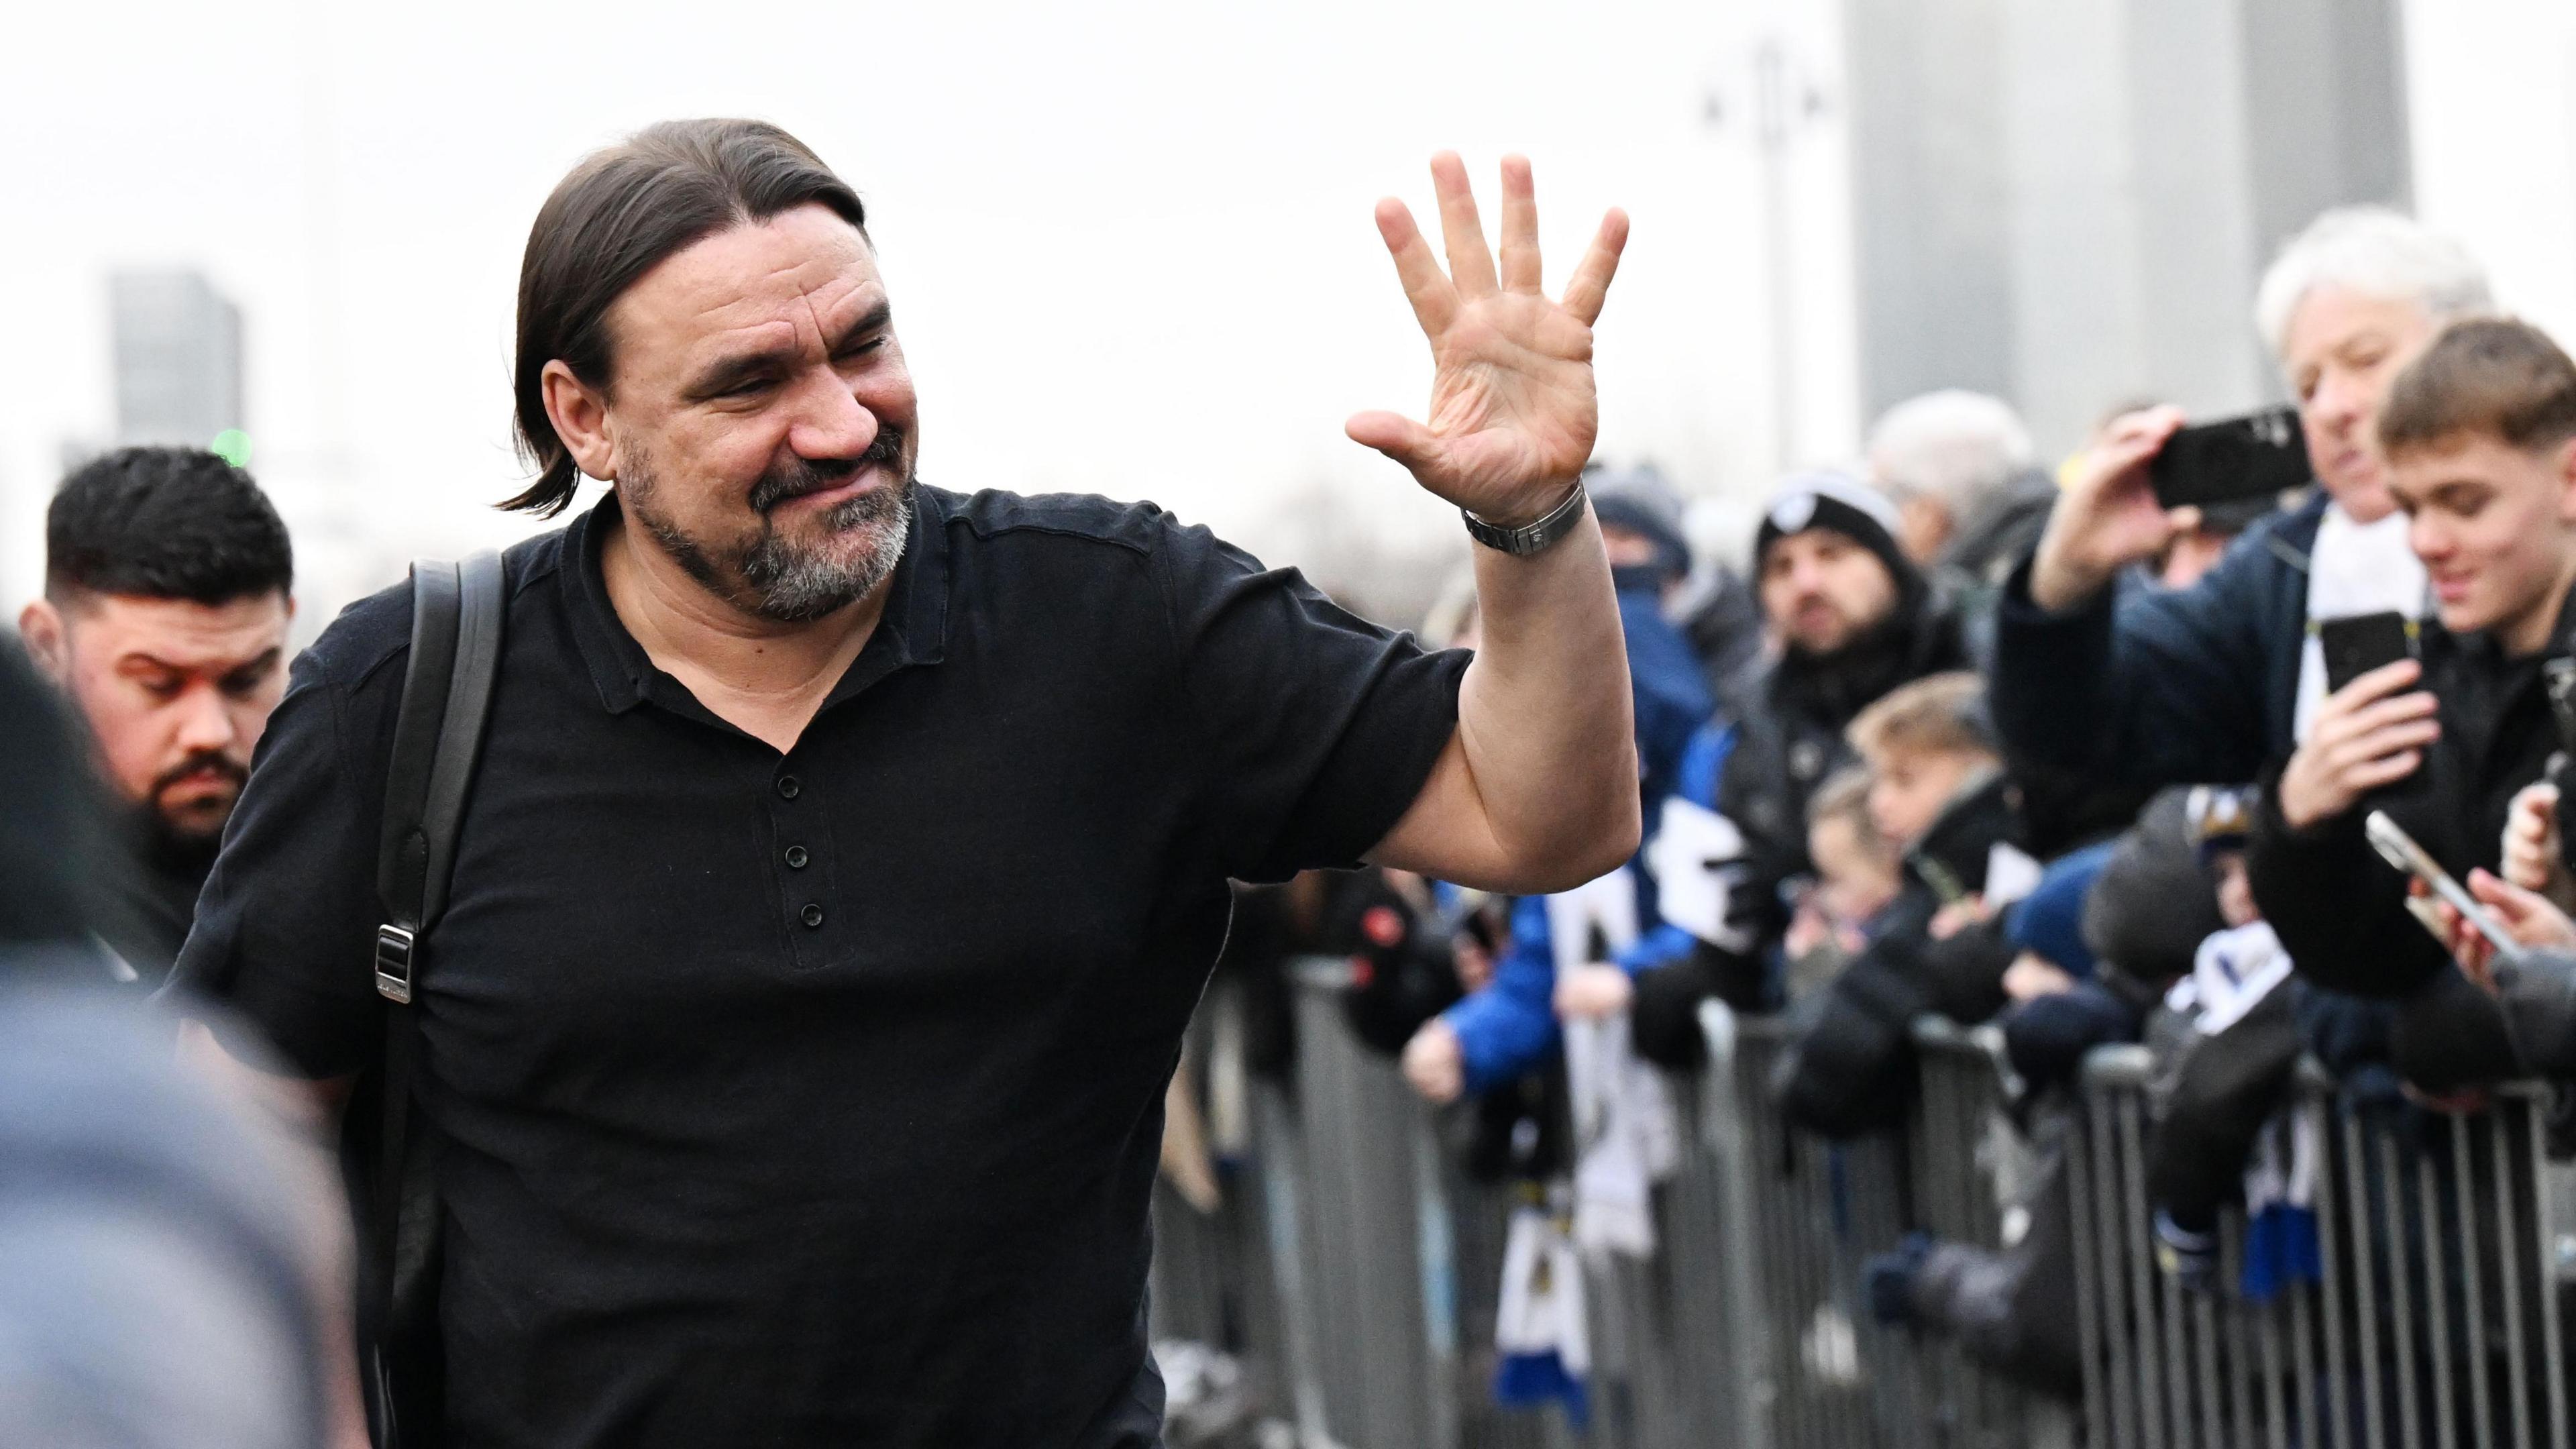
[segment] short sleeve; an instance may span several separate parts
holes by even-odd
[[[1203,529],[1170,525],[1155,544],[1155,564],[1170,619],[1182,690],[1201,742],[1203,822],[1229,876],[1252,882],[1282,881],[1307,868],[1351,868],[1390,831],[1415,798],[1455,730],[1465,651],[1427,652],[1408,634],[1382,629],[1337,606],[1292,569],[1269,569]]]
[[[381,1003],[372,986],[372,943],[380,912],[374,881],[384,768],[380,750],[352,748],[355,740],[373,741],[388,730],[402,675],[399,656],[356,683],[343,683],[330,667],[336,641],[328,634],[294,664],[288,689],[269,721],[172,976],[171,991],[183,1012],[192,998],[229,1007],[230,1020],[255,1027],[295,1071],[314,1080],[348,1075],[370,1064],[382,1047]],[[332,633],[358,629],[379,601],[367,601],[334,625]]]

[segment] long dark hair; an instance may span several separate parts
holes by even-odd
[[[606,316],[619,296],[661,261],[712,234],[809,204],[822,204],[864,232],[865,216],[860,197],[805,145],[776,125],[742,118],[663,121],[585,159],[557,185],[534,221],[524,255],[519,289],[514,387],[516,431],[521,455],[538,473],[529,488],[499,506],[552,517],[574,499],[580,472],[546,414],[541,379],[546,363],[560,358],[585,385],[606,393],[613,386],[612,347]]]

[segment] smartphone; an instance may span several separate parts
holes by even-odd
[[[2327,693],[2337,693],[2360,675],[2400,660],[2418,657],[2418,621],[2396,610],[2318,620],[2316,626],[2323,656]]]
[[[2165,507],[2212,504],[2276,494],[2309,484],[2313,478],[2296,409],[2284,406],[2183,428],[2173,433],[2149,463],[2150,481],[2157,500]]]
[[[2484,907],[2383,811],[2374,810],[2365,819],[2365,832],[2371,844],[2391,866],[2422,881],[2494,947],[2498,961],[2519,960],[2523,950]]]

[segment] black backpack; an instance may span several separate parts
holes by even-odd
[[[377,883],[386,918],[378,930],[372,959],[376,987],[385,1000],[386,1040],[380,1068],[353,1096],[344,1128],[344,1163],[356,1202],[360,1239],[358,1327],[361,1371],[371,1434],[377,1449],[427,1449],[442,1442],[444,1386],[437,1297],[440,1223],[432,1157],[411,1124],[420,1027],[410,1007],[425,959],[424,942],[446,905],[456,838],[488,716],[501,649],[505,573],[499,555],[486,550],[457,563],[423,559],[413,565],[414,612],[410,650],[387,775]]]

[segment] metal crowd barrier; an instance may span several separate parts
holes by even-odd
[[[1908,1133],[1914,1226],[1942,1240],[1999,1250],[2043,1229],[2030,1215],[2050,1210],[2046,1200],[2029,1200],[2042,1162],[2006,1109],[2016,1093],[2000,1030],[1989,1025],[1963,1030],[1941,1018],[1925,1018],[1914,1026],[1921,1085]],[[2076,1432],[2072,1414],[2049,1397],[2016,1386],[1978,1364],[1954,1339],[1911,1344],[1918,1394],[1936,1443],[1986,1449],[2073,1445]]]
[[[1297,967],[1295,1082],[1257,1089],[1256,1161],[1218,1221],[1158,1213],[1157,1321],[1241,1344],[1277,1383],[1304,1449],[1696,1449],[2073,1449],[2549,1449],[2576,1443],[2567,1312],[2576,1301],[2576,1172],[2548,1158],[2546,1093],[2508,1087],[2486,1112],[2457,1117],[2404,1105],[2348,1110],[2319,1073],[2303,1077],[2296,1102],[2325,1147],[2315,1198],[2324,1276],[2255,1305],[2234,1289],[2245,1255],[2241,1213],[2223,1218],[2217,1289],[2191,1290],[2159,1260],[2145,1186],[2154,1100],[2143,1048],[2097,1050],[2061,1133],[2083,1377],[2080,1403],[2064,1404],[1991,1375],[1948,1339],[1877,1325],[1866,1302],[1862,1265],[1913,1230],[1993,1249],[2030,1230],[2021,1200],[2037,1163],[2006,1115],[2012,1087],[1995,1032],[1920,1027],[1921,1092],[1907,1131],[1837,1146],[1786,1127],[1770,1105],[1770,1079],[1795,1036],[1787,1022],[1704,1008],[1710,1069],[1675,1093],[1691,1148],[1656,1197],[1657,1257],[1590,1266],[1594,1425],[1578,1440],[1556,1413],[1493,1408],[1491,1335],[1510,1192],[1466,1181],[1440,1127],[1387,1062],[1352,1039],[1339,1008],[1347,964],[1317,959]]]
[[[2498,1449],[2571,1444],[2567,1313],[2576,1253],[2576,1194],[2567,1165],[2549,1160],[2546,1089],[2522,1085],[2500,1088],[2485,1111],[2453,1115],[2394,1101],[2357,1110],[2343,1106],[2321,1073],[2303,1073],[2295,1104],[2325,1148],[2314,1199],[2323,1277],[2256,1305],[2235,1292],[2246,1236],[2240,1212],[2222,1217],[2218,1291],[2189,1291],[2157,1262],[2144,1182],[2151,1099],[2147,1052],[2135,1047],[2100,1049],[2086,1064],[2086,1123],[2072,1150],[2081,1241],[2077,1277],[2084,1325],[2084,1409],[2102,1444],[2124,1449],[2190,1445],[2325,1449]]]

